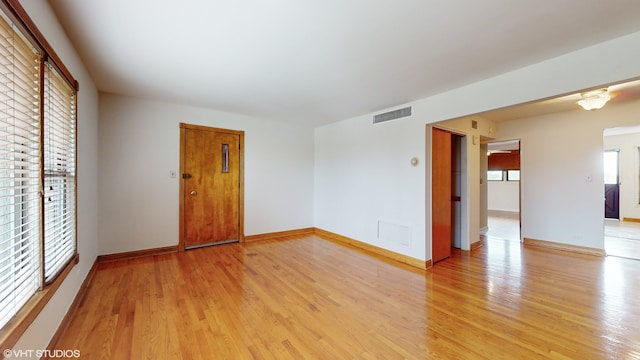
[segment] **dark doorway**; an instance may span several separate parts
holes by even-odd
[[[619,150],[608,150],[604,152],[604,182],[605,190],[604,188],[605,196],[605,218],[610,219],[619,219],[619,193],[620,189],[619,178]]]

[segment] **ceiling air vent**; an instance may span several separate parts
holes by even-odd
[[[374,124],[391,120],[397,119],[399,118],[411,116],[412,112],[412,108],[410,107],[400,109],[380,114],[374,116],[373,122]]]

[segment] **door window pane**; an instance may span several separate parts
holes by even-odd
[[[604,151],[604,184],[618,184],[618,157],[619,153],[616,149],[611,151]]]

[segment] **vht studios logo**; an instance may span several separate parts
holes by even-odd
[[[46,349],[38,350],[22,350],[6,349],[2,352],[5,359],[16,358],[42,358],[42,357],[54,359],[57,358],[80,358],[80,350],[50,350]]]

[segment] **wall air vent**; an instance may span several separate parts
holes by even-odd
[[[410,116],[412,115],[412,108],[410,107],[400,109],[380,114],[374,116],[373,122],[374,124],[387,121]]]

